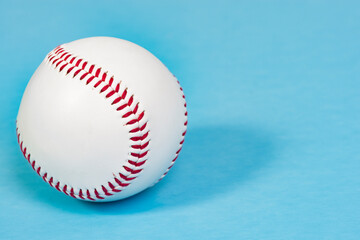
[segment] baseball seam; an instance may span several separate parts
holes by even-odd
[[[100,89],[99,94],[106,94],[105,98],[110,100],[112,105],[116,106],[116,111],[120,112],[125,120],[127,125],[132,127],[129,131],[131,144],[128,159],[119,172],[117,177],[115,174],[113,180],[101,185],[101,189],[97,188],[89,189],[76,189],[68,184],[64,184],[57,180],[46,172],[42,170],[41,166],[37,165],[35,160],[31,159],[30,151],[25,146],[21,138],[20,132],[17,126],[17,136],[21,151],[32,167],[40,177],[52,187],[65,194],[74,198],[83,199],[87,199],[92,201],[101,200],[113,195],[117,192],[121,192],[135,180],[142,171],[143,167],[147,160],[147,155],[149,151],[149,142],[150,144],[149,131],[145,115],[145,111],[141,110],[140,103],[134,100],[134,95],[130,95],[127,88],[124,87],[121,81],[115,85],[114,76],[110,76],[107,72],[83,59],[75,56],[70,52],[65,50],[63,46],[59,46],[49,53],[46,59],[48,63],[60,72],[65,72],[66,75],[72,74],[72,78],[76,78],[81,81],[85,81],[86,85],[93,84],[92,87]]]
[[[185,117],[185,121],[183,125],[184,125],[184,130],[182,133],[181,141],[179,143],[179,149],[176,151],[175,156],[171,162],[170,165],[163,174],[157,181],[156,183],[162,180],[168,173],[173,166],[178,157],[180,152],[182,149],[183,144],[185,139],[185,137],[187,130],[187,126],[188,122],[187,117],[188,113],[189,112],[185,111],[184,115]],[[180,83],[177,79],[177,82],[179,86],[180,92],[181,90],[183,100],[184,102],[184,108],[186,109],[187,105],[185,100],[185,96],[182,88],[180,85]]]

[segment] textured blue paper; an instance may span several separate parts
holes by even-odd
[[[0,1],[0,195],[0,239],[257,239],[360,239],[360,234],[360,33],[360,4],[356,1],[225,1]],[[157,56],[179,79],[187,96],[189,115],[189,128],[184,147],[175,166],[165,179],[153,188],[127,200],[105,204],[86,203],[72,199],[52,189],[37,176],[23,158],[16,141],[15,121],[22,94],[30,77],[47,53],[59,44],[90,36],[114,36],[132,41],[146,48]]]

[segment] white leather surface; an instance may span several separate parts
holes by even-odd
[[[54,69],[45,59],[31,79],[27,87],[22,100],[18,116],[17,123],[21,137],[36,163],[41,167],[41,171],[45,171],[63,184],[67,184],[75,189],[82,188],[90,189],[97,188],[111,180],[114,174],[118,173],[124,163],[128,159],[130,142],[128,128],[124,126],[126,122],[116,110],[111,106],[111,102],[88,85]],[[170,165],[178,149],[185,128],[184,124],[186,120],[184,102],[180,88],[175,78],[159,60],[146,50],[130,42],[114,38],[101,37],[80,40],[62,45],[73,54],[100,67],[113,75],[115,81],[121,81],[122,86],[126,86],[129,91],[140,104],[145,113],[148,124],[150,140],[149,151],[144,169],[134,181],[121,192],[105,199],[107,201],[119,199],[138,193],[156,182]]]

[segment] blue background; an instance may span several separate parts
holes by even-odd
[[[0,84],[1,88],[0,133],[0,239],[277,239],[360,239],[360,233],[360,80],[360,5],[355,1],[209,1],[0,1]],[[47,186],[33,171],[24,159],[17,145],[15,133],[15,121],[22,94],[30,77],[47,53],[59,44],[90,36],[113,36],[129,40],[143,46],[157,56],[179,79],[187,96],[189,115],[189,128],[184,147],[175,166],[165,179],[154,187],[134,197],[113,203],[97,204],[78,201],[65,196]]]

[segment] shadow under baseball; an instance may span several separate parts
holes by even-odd
[[[239,188],[256,175],[259,169],[263,168],[273,159],[274,143],[270,134],[247,127],[218,126],[218,127],[189,128],[184,146],[179,158],[170,172],[160,183],[130,198],[110,203],[94,203],[75,200],[55,191],[45,184],[40,184],[41,178],[32,175],[24,182],[23,189],[39,201],[57,208],[74,213],[83,214],[93,213],[115,215],[130,214],[152,210],[161,210],[166,208],[179,207],[206,201]],[[29,186],[39,186],[34,189]],[[31,174],[26,170],[26,175]]]
[[[159,183],[153,187],[130,198],[116,202],[99,204],[89,203],[85,203],[90,210],[102,212],[106,214],[111,214],[132,213],[144,211],[192,204],[199,202],[208,200],[239,187],[256,174],[257,170],[261,169],[272,159],[273,151],[273,144],[270,137],[262,132],[258,132],[252,129],[248,129],[236,127],[225,127],[209,127],[189,129],[183,150],[175,165],[166,177]]]

